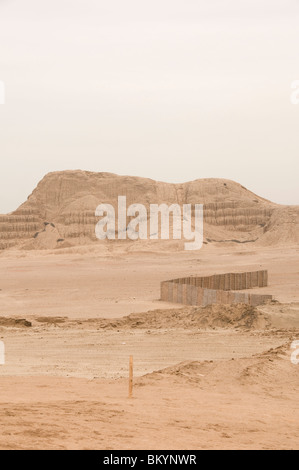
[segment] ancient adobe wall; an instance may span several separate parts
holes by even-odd
[[[34,234],[41,228],[41,221],[38,215],[32,211],[28,210],[22,210],[20,209],[12,214],[8,215],[0,215],[0,250],[6,249],[16,245],[17,243],[26,239],[33,238]]]
[[[273,298],[271,295],[263,295],[240,292],[233,292],[236,291],[260,287],[266,287],[268,284],[268,271],[255,271],[257,272],[237,273],[232,273],[217,275],[206,277],[190,277],[161,282],[161,300],[189,305],[206,306],[212,304],[230,304],[243,303],[255,306],[260,305]]]

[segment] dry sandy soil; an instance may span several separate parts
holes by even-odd
[[[237,248],[209,246],[196,253],[141,252],[125,253],[117,248],[104,255],[94,246],[52,251],[5,251],[0,254],[0,338],[6,345],[6,365],[0,367],[0,449],[298,449],[299,405],[298,401],[299,367],[291,363],[291,342],[299,339],[299,248],[265,248],[243,245]],[[275,301],[256,309],[243,305],[197,308],[159,302],[159,281],[196,274],[201,275],[268,268],[270,286],[257,292],[273,294]],[[134,357],[135,377],[133,399],[128,398],[128,360],[132,353]]]

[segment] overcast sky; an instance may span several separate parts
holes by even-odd
[[[262,196],[279,203],[299,204],[299,107],[290,103],[291,83],[299,77],[299,0],[72,0],[0,0],[0,78],[6,85],[6,105],[0,105],[0,213],[12,211],[26,199],[38,182],[47,172],[68,169],[82,169],[143,176],[170,182],[180,182],[206,177],[221,177],[235,180]]]

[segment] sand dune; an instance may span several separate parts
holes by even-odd
[[[90,319],[79,323],[100,327],[102,329],[174,329],[178,328],[187,329],[234,328],[250,330],[259,329],[265,329],[275,325],[274,312],[283,306],[278,303],[269,302],[269,313],[263,312],[263,306],[261,309],[242,304],[232,305],[218,305],[216,304],[205,307],[188,307],[164,310],[160,309],[143,313],[135,313],[121,318],[109,319]],[[299,327],[299,306],[293,308],[293,316],[288,312],[281,316],[281,321],[280,326],[284,326],[284,328],[294,328]],[[50,317],[40,320],[46,323],[52,323],[56,320]],[[57,319],[55,323],[66,323],[66,319]]]

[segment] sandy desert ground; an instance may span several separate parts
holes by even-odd
[[[262,248],[251,245],[232,247],[209,246],[196,253],[159,251],[155,252],[123,252],[116,246],[108,255],[92,245],[55,251],[3,251],[0,256],[0,338],[6,345],[6,364],[0,367],[0,410],[1,420],[0,449],[172,449],[298,449],[299,404],[298,399],[299,367],[291,363],[291,342],[299,339],[299,247]],[[257,308],[241,306],[186,307],[158,301],[160,280],[196,274],[200,275],[256,269],[269,269],[269,286],[261,291],[274,295],[275,301]],[[128,362],[131,353],[134,357],[134,398],[128,399]]]

